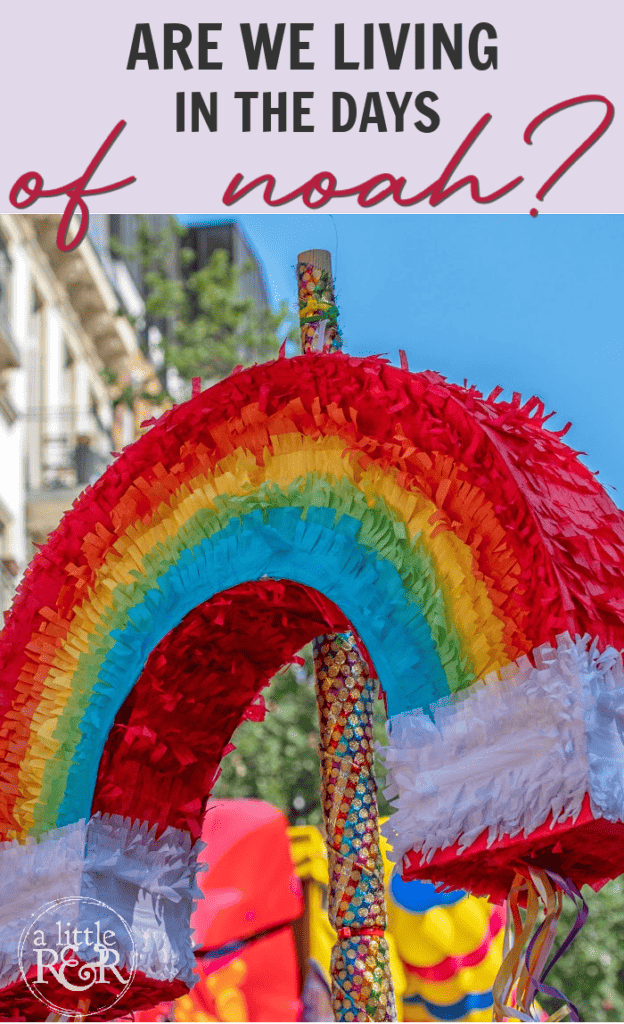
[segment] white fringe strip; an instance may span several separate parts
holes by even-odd
[[[593,814],[613,820],[624,820],[624,674],[621,655],[611,647],[600,654],[588,636],[572,640],[567,633],[557,637],[557,648],[545,645],[534,650],[535,668],[526,656],[497,676],[493,674],[453,698],[447,698],[431,707],[433,719],[420,710],[396,716],[388,722],[389,746],[381,749],[388,771],[387,795],[398,808],[383,828],[398,862],[409,850],[422,853],[421,864],[431,861],[435,852],[459,841],[460,850],[466,850],[483,831],[488,829],[488,845],[503,835],[530,834],[552,814],[554,823],[578,816],[585,793],[590,793]]]
[[[19,979],[18,948],[23,929],[42,908],[55,900],[83,896],[97,899],[122,917],[131,929],[137,954],[136,968],[147,976],[159,980],[180,979],[193,985],[195,960],[191,948],[190,921],[194,898],[200,895],[195,885],[197,855],[203,844],[192,845],[189,834],[170,827],[156,840],[154,827],[117,816],[96,814],[88,824],[83,821],[44,834],[39,840],[15,841],[0,844],[0,987]],[[104,932],[107,912],[98,910]],[[113,915],[109,915],[111,929],[120,928]]]

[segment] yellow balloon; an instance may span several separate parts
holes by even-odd
[[[400,956],[408,963],[420,966],[430,966],[445,958],[453,948],[454,930],[450,917],[444,908],[435,907],[423,914],[411,914],[395,906],[393,910],[391,928],[396,941]]]
[[[441,952],[440,959],[457,948],[457,942],[456,929],[451,915],[446,907],[433,907],[424,914],[421,927],[421,935]]]
[[[462,955],[478,948],[485,938],[489,917],[488,909],[483,901],[469,896],[448,908],[454,927],[454,947],[452,951],[452,955]]]
[[[475,992],[480,991],[478,980],[473,969],[469,968],[466,968],[458,972],[456,976],[461,987],[464,993]],[[486,985],[485,988],[490,987]]]
[[[419,920],[412,915],[393,907],[392,921],[390,927],[396,942],[399,954],[402,960],[410,964],[422,966],[431,966],[440,960],[440,952],[437,946],[433,947],[422,934]]]

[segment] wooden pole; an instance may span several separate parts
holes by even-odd
[[[332,953],[332,999],[335,1021],[394,1021],[396,1016],[388,949],[384,934],[386,918],[383,862],[380,851],[376,786],[373,773],[373,717],[375,686],[352,633],[320,636],[313,643],[320,730],[321,788],[329,867],[328,915],[338,937]],[[309,250],[299,255],[297,268],[302,351],[337,351],[342,345],[338,329],[330,253],[324,250]]]

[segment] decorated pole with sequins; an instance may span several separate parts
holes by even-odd
[[[313,642],[320,731],[321,781],[322,803],[329,863],[328,916],[337,933],[331,962],[333,1012],[336,1021],[393,1021],[396,1016],[388,947],[384,935],[386,917],[383,861],[380,853],[376,786],[373,773],[373,716],[375,688],[367,663],[360,653],[352,633],[321,636]],[[302,351],[330,352],[340,350],[342,343],[338,329],[330,256],[325,250],[310,250],[299,255],[297,268]]]
[[[337,322],[338,311],[335,302],[330,252],[324,250],[309,250],[299,254],[297,270],[298,286],[299,318],[301,333],[301,347],[304,354],[311,351],[331,352],[340,350],[342,343]]]

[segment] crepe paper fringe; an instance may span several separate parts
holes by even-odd
[[[393,681],[410,676],[421,689],[436,682],[438,693],[448,692],[425,619],[416,604],[408,604],[397,570],[357,544],[358,522],[343,514],[336,525],[334,510],[310,507],[304,520],[299,509],[275,509],[233,521],[214,543],[210,537],[182,555],[158,581],[158,588],[147,592],[144,602],[135,604],[122,629],[112,629],[101,658],[90,702],[72,724],[79,743],[65,745],[46,759],[45,777],[54,783],[57,791],[51,791],[48,806],[39,805],[37,822],[41,828],[52,813],[54,797],[62,796],[54,824],[77,819],[90,806],[99,756],[118,709],[141,672],[149,654],[169,628],[210,595],[207,586],[219,593],[244,580],[264,576],[295,579],[308,586],[314,578],[321,590],[330,593],[359,630],[382,679],[392,691]]]
[[[434,628],[438,657],[447,674],[451,687],[466,685],[475,673],[459,658],[456,634],[452,628],[445,624],[445,613],[443,607],[438,607],[440,600],[440,592],[436,591],[430,563],[419,552],[418,542],[401,555],[402,538],[400,533],[392,532],[392,518],[390,517],[390,533],[381,508],[377,516],[365,503],[361,512],[362,496],[349,497],[348,486],[344,482],[332,492],[327,481],[320,480],[313,483],[308,479],[301,492],[297,489],[290,499],[285,495],[285,500],[296,501],[299,508],[306,502],[327,502],[325,508],[334,509],[339,515],[344,508],[363,516],[362,528],[353,527],[351,533],[388,558],[400,569],[404,588],[410,588],[410,600],[421,603],[430,621],[430,628]],[[162,604],[159,591],[163,589],[163,581],[154,575],[166,565],[161,556],[159,562],[152,558],[144,568],[146,576],[129,587],[117,586],[115,590],[115,602],[109,609],[101,612],[98,627],[99,638],[97,646],[91,641],[88,650],[80,654],[81,674],[86,681],[95,677],[97,670],[93,671],[88,667],[89,659],[94,657],[101,658],[120,637],[115,631],[124,623],[123,615],[128,616],[128,607],[144,593],[147,605],[142,618],[148,625],[154,616],[159,623],[162,617],[162,609],[156,609],[155,604],[156,599]],[[191,543],[191,538],[187,529],[184,538],[170,539],[171,559],[179,558],[178,572],[184,572],[189,563],[184,557],[183,543]],[[437,660],[434,654],[428,667],[411,674],[414,678],[414,686],[422,675],[420,688],[440,674]],[[50,709],[45,707],[37,713],[37,719],[43,722],[42,729],[49,734]],[[134,629],[141,625],[139,610],[134,610],[130,624]],[[263,497],[260,493],[249,506],[261,510]],[[315,508],[313,513],[307,513],[309,519],[319,521],[323,511]],[[207,533],[206,524],[202,519],[201,528],[193,537],[199,539]],[[428,642],[427,627],[418,642],[423,650]],[[218,513],[210,529],[211,536],[221,523]],[[362,581],[367,587],[372,583],[370,579],[354,581],[354,585],[361,589]],[[384,602],[383,596],[377,601],[373,600],[374,605],[389,605],[389,595]],[[67,757],[72,745],[69,741],[62,748],[63,756]],[[187,584],[185,579],[176,590],[186,594]],[[409,673],[405,664],[397,677],[405,678]],[[405,637],[397,642],[397,651],[405,648]],[[396,592],[398,601],[405,600],[399,588]],[[412,619],[419,614],[416,606],[410,613]],[[228,498],[216,499],[227,508]],[[390,543],[379,544],[385,533]],[[82,700],[83,707],[88,695],[87,685]],[[329,528],[335,520],[326,517],[326,524]],[[241,509],[238,501],[234,508],[240,516]],[[22,779],[27,779],[26,768],[22,767]],[[342,527],[349,523],[344,512]],[[129,642],[134,646],[133,631]],[[354,606],[353,615],[357,614],[358,608]],[[440,685],[444,691],[444,682],[440,679]],[[74,728],[78,730],[78,719]],[[36,771],[41,771],[39,763]],[[370,593],[367,600],[372,601]],[[371,535],[371,526],[375,529]],[[455,572],[455,580],[459,575]]]
[[[474,583],[485,583],[492,610],[483,621],[503,624],[507,655],[489,664],[496,669],[564,629],[598,636],[602,645],[623,640],[622,518],[593,477],[555,435],[544,430],[543,408],[536,399],[522,406],[518,395],[509,403],[481,399],[478,392],[449,385],[435,373],[412,375],[388,366],[381,360],[326,356],[279,361],[238,374],[166,415],[86,492],[32,563],[0,642],[0,660],[8,711],[0,732],[6,766],[1,790],[8,837],[16,834],[11,815],[16,798],[24,805],[21,829],[29,830],[59,783],[50,779],[40,797],[40,768],[55,749],[71,759],[80,721],[67,697],[73,695],[81,714],[95,681],[91,670],[73,680],[76,662],[108,640],[102,624],[123,558],[144,576],[145,538],[154,546],[171,544],[162,520],[169,515],[184,542],[185,511],[193,501],[213,507],[203,489],[196,494],[187,486],[219,465],[222,488],[230,485],[224,461],[236,449],[246,450],[251,475],[263,466],[268,445],[285,453],[291,432],[337,439],[357,472],[370,466],[392,476],[407,505],[421,494],[433,503],[432,544],[446,532],[470,550]],[[396,678],[406,695],[404,707],[427,703],[404,675]],[[132,583],[125,583],[127,608],[134,602]],[[98,728],[110,728],[111,712],[107,708]],[[447,594],[453,575],[451,559],[443,591]],[[60,733],[55,725],[61,712],[68,716]],[[488,664],[487,644],[480,657]],[[175,547],[170,557],[183,558]]]
[[[300,649],[327,628],[347,629],[348,622],[334,605],[321,596],[293,583],[264,580],[228,590],[193,611],[153,650],[137,683],[119,712],[106,743],[95,788],[93,808],[103,812],[115,811],[134,818],[142,816],[163,830],[170,825],[188,832],[197,840],[201,833],[205,798],[217,779],[220,761],[230,747],[229,737],[255,704],[256,694],[288,659],[293,648]]]
[[[38,841],[3,843],[0,852],[0,876],[4,881],[0,914],[0,987],[4,988],[21,978],[17,955],[20,937],[31,916],[56,900],[83,896],[99,900],[124,919],[132,931],[137,955],[136,967],[145,977],[160,981],[179,981],[193,985],[195,966],[189,924],[193,900],[202,895],[195,883],[198,855],[204,844],[199,841],[194,843],[188,834],[172,828],[157,837],[155,826],[114,815],[97,814],[86,824],[82,821],[46,834]],[[98,908],[102,932],[106,930],[106,909]],[[111,928],[115,931],[115,919],[111,915]]]
[[[486,482],[487,471],[493,469],[491,455],[476,450],[484,446],[483,431],[488,423],[488,441],[493,433],[496,439],[496,451],[503,455],[509,447],[509,462],[521,460],[511,460],[515,437],[525,442],[521,450],[526,454],[526,442],[533,445],[526,469],[532,482],[536,484],[540,473],[545,474],[543,499],[536,510],[532,508],[526,528],[521,523],[525,509],[522,501],[516,505],[516,526],[521,535],[531,533],[531,520],[543,521],[542,535],[561,536],[562,558],[567,561],[565,551],[574,537],[580,550],[589,539],[590,517],[597,543],[601,538],[606,547],[600,553],[599,563],[594,556],[593,566],[598,569],[598,576],[609,575],[613,560],[622,558],[621,516],[588,471],[574,457],[574,453],[558,443],[555,436],[542,430],[543,417],[527,415],[536,405],[530,401],[523,409],[518,403],[484,402],[473,388],[469,393],[444,383],[443,379],[434,374],[408,375],[384,366],[381,360],[349,360],[339,357],[351,379],[345,380],[345,373],[336,373],[335,357],[324,361],[330,365],[322,370],[316,368],[317,360],[313,360],[319,385],[328,385],[331,377],[341,378],[345,385],[342,392],[336,390],[336,411],[323,425],[324,414],[320,405],[318,414],[306,415],[305,407],[310,398],[306,391],[313,378],[308,366],[300,372],[301,394],[296,409],[288,409],[287,415],[292,426],[307,420],[313,430],[332,428],[336,434],[357,442],[357,433],[354,429],[354,417],[360,404],[353,391],[363,390],[363,410],[368,402],[375,415],[374,431],[392,436],[395,455],[389,446],[384,454],[387,465],[394,464],[402,473],[404,464],[407,478],[418,467],[417,476],[430,481],[427,490],[434,494],[443,484],[437,501],[450,513],[451,518],[466,523],[466,513],[471,516],[470,506],[477,493],[471,495],[452,460],[445,473],[444,460],[438,457],[447,446],[450,452],[463,450],[459,434],[463,426],[466,434],[461,440],[466,443],[465,457],[472,463],[475,455],[485,456],[481,473],[473,466],[473,475],[480,477],[477,489]],[[215,399],[226,385],[233,387],[232,381],[227,381],[161,419],[156,428],[121,457],[102,479],[102,484],[91,488],[77,503],[76,510],[87,529],[88,542],[82,543],[85,533],[67,536],[68,530],[59,528],[42,553],[34,560],[33,570],[50,570],[64,546],[73,540],[79,562],[88,553],[88,573],[80,571],[75,578],[84,586],[89,580],[100,558],[115,542],[119,526],[143,518],[158,494],[161,502],[169,502],[175,487],[184,476],[179,470],[188,470],[189,456],[194,449],[191,442],[176,473],[158,474],[141,489],[135,486],[135,494],[129,494],[127,501],[120,501],[124,486],[128,486],[134,476],[138,481],[142,472],[158,470],[158,460],[170,456],[176,433],[185,440],[190,436],[182,431],[196,425],[198,405],[208,405],[207,395]],[[229,452],[235,448],[237,437],[245,443],[249,440],[253,453],[257,451],[257,440],[246,436],[244,417],[241,421],[241,402],[228,408],[232,421],[215,433]],[[287,360],[269,367],[256,368],[256,375],[262,372],[267,381],[260,388],[266,387],[264,406],[268,406],[272,390],[279,390],[279,371],[286,367],[291,372],[298,360]],[[553,508],[548,501],[549,481],[559,469],[563,472],[559,476],[559,508]],[[592,605],[593,599],[606,589],[600,579],[594,596],[577,586],[579,605]],[[380,399],[383,395],[390,402],[394,397],[402,407],[402,417],[388,416],[388,410]],[[361,451],[375,451],[374,437],[361,439]],[[138,447],[149,438],[150,443],[142,452],[153,457],[144,465]],[[513,479],[522,482],[523,466],[514,466]],[[244,384],[249,376],[249,372],[237,376],[236,383]],[[202,445],[197,445],[194,462],[203,455]],[[270,428],[271,417],[256,415],[258,420],[267,419],[265,430]],[[487,537],[490,526],[487,515],[482,522]],[[465,424],[459,414],[462,403],[466,407]],[[140,457],[132,460],[132,468],[128,474],[129,453]],[[509,466],[503,474],[500,465],[495,477],[509,475]],[[472,419],[474,423],[472,437],[466,428]],[[497,504],[504,508],[504,494],[500,494]],[[487,544],[490,557],[497,546]],[[580,564],[592,569],[592,564],[583,559]],[[621,608],[621,585],[616,591]],[[111,533],[111,514],[117,525]],[[605,507],[592,510],[592,503]],[[190,406],[195,414],[189,422]],[[423,435],[417,439],[422,447],[415,443],[417,433]],[[424,457],[428,447],[433,454]],[[273,386],[268,382],[272,377],[276,378]],[[236,387],[237,396],[242,397],[242,392]],[[96,517],[91,525],[90,521],[95,511]],[[559,530],[566,522],[569,528]],[[172,423],[173,416],[181,423]],[[509,490],[509,480],[503,488]],[[552,596],[556,604],[557,597],[555,592]],[[204,453],[210,459],[210,450]],[[524,578],[530,583],[530,575]],[[503,483],[498,479],[492,483]]]
[[[103,900],[121,915],[132,927],[136,945],[138,968],[146,975],[159,980],[181,980],[192,986],[195,962],[191,947],[189,922],[194,899],[201,898],[202,894],[195,882],[198,854],[204,845],[201,841],[193,842],[188,834],[172,828],[157,836],[155,826],[110,815],[96,814],[89,823],[82,894]]]
[[[321,798],[328,854],[328,917],[337,934],[331,960],[332,1000],[335,1019],[339,1021],[392,1021],[396,1015],[388,946],[384,934],[386,923],[384,868],[380,849],[376,787],[372,769],[374,682],[351,634],[318,637],[314,646],[317,700],[319,713],[321,766]]]
[[[7,837],[79,819],[95,780],[92,772],[80,796],[77,779],[85,773],[86,747],[72,764],[86,713],[98,741],[88,755],[95,761],[121,701],[129,659],[136,658],[135,678],[160,636],[145,629],[167,603],[157,584],[166,564],[176,563],[177,622],[185,612],[183,596],[195,589],[193,600],[201,600],[201,573],[215,567],[210,557],[196,564],[187,524],[198,516],[209,540],[217,529],[224,534],[219,556],[227,561],[239,544],[260,539],[260,532],[243,532],[237,502],[260,490],[271,468],[278,489],[267,488],[249,521],[278,513],[271,537],[273,558],[290,512],[273,506],[294,479],[294,465],[301,459],[320,459],[316,477],[346,479],[374,501],[381,500],[397,514],[397,528],[413,541],[420,530],[435,568],[445,607],[454,611],[429,628],[440,651],[452,626],[456,629],[466,672],[458,687],[506,665],[564,631],[597,637],[598,649],[624,647],[624,520],[590,472],[545,424],[544,406],[535,398],[523,405],[518,394],[508,403],[448,384],[437,373],[410,374],[380,360],[312,355],[273,363],[239,373],[163,416],[144,437],[120,456],[95,485],[85,491],[28,569],[0,640],[3,718],[0,728],[0,812]],[[394,659],[397,632],[371,653],[389,691],[391,711],[424,707],[440,694],[422,690]],[[110,673],[98,674],[112,643],[108,613],[114,596],[115,610],[136,633]],[[338,530],[314,554],[347,553],[349,530],[361,528],[336,515],[317,532]],[[372,564],[385,581],[398,569],[372,550],[370,562],[355,565],[365,598]],[[473,585],[468,605],[483,629],[473,631],[475,648],[462,632],[461,597]],[[70,766],[77,786],[60,818],[56,816]],[[220,496],[227,493],[232,527],[214,516]],[[257,574],[267,562],[263,555],[253,566]],[[305,585],[322,587],[316,576]]]
[[[55,979],[51,979],[46,993],[52,1003],[68,1008],[66,1013],[48,1012],[39,999],[31,993],[21,978],[15,983],[0,990],[0,1019],[7,1021],[66,1021],[124,1019],[137,1010],[151,1010],[156,1002],[173,1000],[188,992],[188,987],[181,981],[158,981],[137,972],[128,988],[124,991],[121,1000],[111,1005],[120,994],[121,984],[115,980],[105,987],[98,985],[99,998],[109,999],[106,993],[110,994],[109,1009],[98,1013],[91,1009],[86,998],[73,994],[75,1011],[69,1009],[68,1002],[73,995]],[[36,970],[30,975],[33,980],[36,976]]]
[[[579,1021],[578,1010],[560,991],[545,983],[545,979],[556,962],[567,950],[587,919],[588,908],[583,898],[571,881],[554,873],[524,866],[517,871],[507,900],[505,938],[502,963],[493,987],[494,1021],[510,1020],[531,1021],[545,1019],[533,1010],[533,1002],[538,992],[560,1000],[565,1004],[546,1020],[559,1021],[569,1015],[572,1021]],[[577,904],[577,918],[572,928],[549,961],[565,894]],[[520,898],[527,903],[523,921],[520,906]]]
[[[388,797],[396,799],[396,810],[384,828],[397,860],[410,850],[422,853],[421,865],[432,860],[435,853],[458,842],[460,855],[487,829],[489,846],[503,836],[530,835],[552,815],[552,823],[578,818],[586,792],[590,795],[592,816],[613,821],[624,821],[624,751],[620,732],[624,695],[624,674],[621,655],[613,649],[600,653],[588,636],[573,640],[567,633],[557,638],[557,648],[545,645],[534,651],[535,667],[525,658],[499,678],[489,679],[431,708],[433,719],[419,710],[389,720],[389,746],[381,750],[388,769]]]
[[[56,899],[79,895],[84,865],[84,853],[87,823],[83,820],[50,832],[40,841],[28,840],[23,844],[16,842],[4,842],[0,844],[0,988],[22,977],[16,955],[20,937],[33,914]]]

